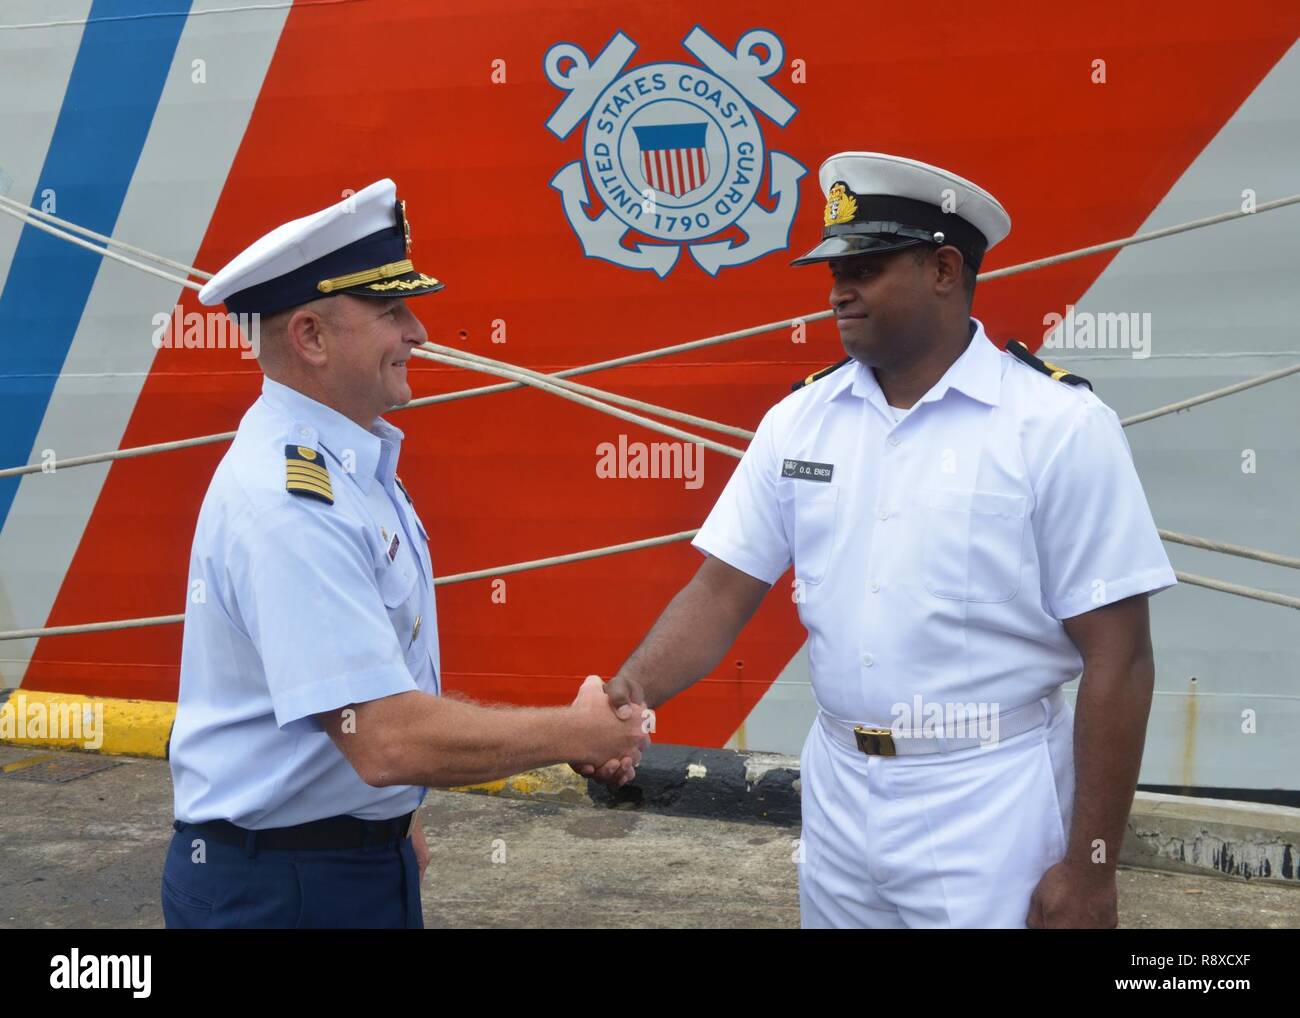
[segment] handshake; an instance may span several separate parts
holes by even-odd
[[[616,676],[606,685],[594,674],[586,678],[570,708],[579,729],[578,744],[583,750],[582,756],[570,761],[570,766],[579,774],[617,789],[635,777],[635,771],[655,729],[655,714],[645,704],[646,696],[638,683],[621,675]]]

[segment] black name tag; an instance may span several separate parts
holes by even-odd
[[[830,482],[833,474],[833,465],[799,460],[787,459],[783,461],[782,476],[792,478],[803,479],[822,482]]]

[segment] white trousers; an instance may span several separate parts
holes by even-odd
[[[1067,703],[1045,725],[991,745],[942,754],[889,757],[865,755],[830,738],[816,720],[801,752],[802,857],[797,866],[803,928],[1024,928],[1031,894],[1045,871],[1064,857],[1074,797],[1073,710]]]

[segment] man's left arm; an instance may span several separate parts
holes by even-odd
[[[1148,611],[1148,596],[1177,582],[1153,520],[1117,414],[1090,393],[1079,393],[1077,410],[1036,481],[1033,522],[1044,608],[1060,622],[1082,657],[1082,677],[1075,708],[1074,733],[1075,801],[1065,858],[1045,872],[1032,897],[1026,923],[1031,927],[1113,927],[1117,925],[1116,865],[1139,772],[1155,677]]]
[[[1074,735],[1075,789],[1073,813],[1065,859],[1045,873],[1030,901],[1029,927],[1112,928],[1118,925],[1116,868],[1141,764],[1154,681],[1147,594],[1139,594],[1062,621],[1083,659],[1083,671],[1075,708]]]

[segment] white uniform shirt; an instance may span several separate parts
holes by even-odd
[[[766,413],[754,439],[693,543],[701,550],[758,579],[773,584],[793,562],[799,615],[808,632],[813,692],[822,710],[842,720],[890,725],[897,704],[985,703],[1006,711],[1038,699],[1079,674],[1083,660],[1060,622],[1123,598],[1172,586],[1176,580],[1151,516],[1116,414],[1085,387],[1062,384],[997,349],[974,318],[974,335],[965,351],[922,399],[896,423],[872,370],[855,361],[794,392]]]
[[[435,695],[439,690],[439,646],[427,533],[394,476],[403,433],[380,419],[367,431],[330,408],[267,378],[261,398],[249,409],[213,477],[198,518],[191,557],[177,713],[170,746],[176,818],[194,823],[220,818],[251,829],[289,826],[340,814],[380,820],[403,815],[419,806],[426,789],[412,786],[377,788],[367,786],[311,715],[416,689]],[[329,471],[333,505],[286,491],[286,445],[316,450]]]

